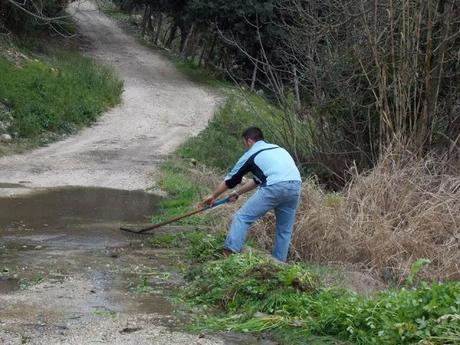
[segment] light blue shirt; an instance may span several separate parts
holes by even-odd
[[[285,149],[273,144],[269,144],[262,140],[259,140],[248,150],[240,158],[225,178],[225,182],[228,188],[234,188],[237,184],[241,183],[242,178],[247,172],[252,172],[254,176],[254,180],[257,184],[266,185],[272,185],[276,183],[287,181],[301,181],[300,174],[292,157]]]

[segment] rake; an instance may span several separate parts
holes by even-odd
[[[141,234],[145,233],[150,230],[156,229],[168,224],[175,222],[179,220],[193,215],[216,207],[225,204],[229,202],[230,196],[226,197],[215,201],[213,205],[207,205],[200,208],[181,215],[175,217],[156,224],[145,227],[128,226],[124,226],[120,227],[120,230],[136,234]]]

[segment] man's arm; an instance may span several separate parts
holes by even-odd
[[[225,181],[219,184],[212,194],[203,199],[202,204],[211,205],[212,205],[219,196],[223,193],[228,190],[228,188],[225,182]],[[243,185],[233,192],[232,191],[231,197],[233,193],[234,194],[235,194],[231,199],[232,202],[237,200],[238,196],[254,189],[258,186],[257,185],[253,179],[250,179]]]

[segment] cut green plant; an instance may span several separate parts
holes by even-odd
[[[370,297],[361,296],[351,290],[324,287],[316,271],[302,264],[279,265],[267,257],[257,254],[252,250],[225,258],[217,254],[223,243],[223,234],[217,235],[202,233],[199,240],[187,242],[189,258],[198,257],[202,264],[188,268],[187,284],[183,289],[179,298],[182,303],[186,303],[195,313],[194,323],[187,327],[193,331],[219,330],[247,332],[268,332],[282,344],[302,344],[308,339],[313,344],[458,344],[460,340],[460,282],[432,283],[422,283],[410,288],[384,290]],[[174,243],[170,237],[168,245]]]

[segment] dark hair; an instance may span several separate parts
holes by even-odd
[[[257,127],[252,126],[244,130],[242,134],[242,137],[246,139],[251,139],[255,141],[264,140],[264,137],[261,129]]]

